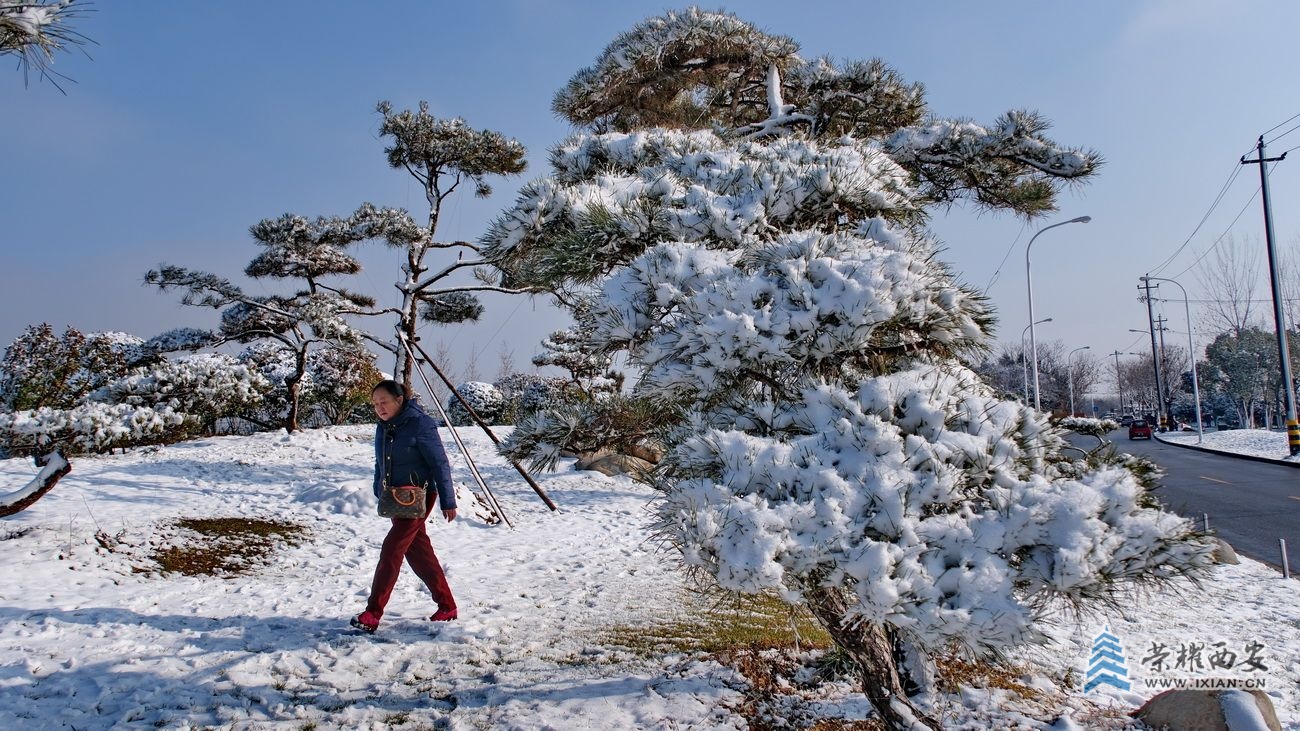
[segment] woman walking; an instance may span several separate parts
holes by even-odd
[[[372,404],[379,420],[375,440],[376,460],[374,490],[377,498],[384,487],[409,485],[436,486],[436,491],[427,488],[424,517],[416,519],[393,518],[391,527],[383,543],[365,611],[350,620],[352,626],[369,633],[376,631],[400,572],[403,559],[430,590],[438,610],[429,618],[434,621],[449,621],[457,618],[456,604],[425,529],[425,523],[436,502],[440,502],[443,515],[448,522],[456,518],[456,505],[449,464],[434,421],[420,406],[403,385],[391,380],[383,380],[372,389]]]

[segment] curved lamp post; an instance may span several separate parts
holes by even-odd
[[[1141,276],[1140,281],[1159,281],[1168,282],[1178,286],[1183,295],[1188,330],[1189,358],[1191,362],[1192,378],[1197,423],[1198,445],[1203,439],[1203,423],[1195,354],[1188,296],[1184,287],[1173,279],[1147,276]]]
[[[1071,350],[1067,355],[1067,379],[1069,387],[1070,415],[1074,417],[1075,411],[1075,399],[1073,385],[1073,373],[1071,360],[1071,356],[1076,352],[1084,350],[1089,350],[1091,346],[1084,346]]]
[[[1022,363],[1025,405],[1029,404],[1029,388],[1028,355],[1025,344],[1025,337],[1031,326],[1027,326],[1022,332]],[[1050,322],[1054,319],[1049,317],[1032,324],[1041,324]]]
[[[1030,256],[1033,243],[1039,235],[1053,228],[1073,223],[1087,223],[1091,220],[1091,216],[1081,216],[1066,221],[1044,227],[1034,234],[1027,245],[1026,250],[1026,271],[1030,325],[1029,330],[1033,362],[1034,401],[1036,410],[1041,410],[1041,401],[1039,389],[1039,374],[1037,364],[1036,335],[1034,329],[1034,314]]]

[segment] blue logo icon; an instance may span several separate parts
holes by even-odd
[[[1086,675],[1085,692],[1089,692],[1102,685],[1109,685],[1120,690],[1128,691],[1131,685],[1128,679],[1128,673],[1122,645],[1118,637],[1110,634],[1108,624],[1094,640],[1089,661],[1089,668]]]

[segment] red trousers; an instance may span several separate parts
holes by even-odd
[[[399,576],[403,559],[430,590],[439,609],[452,609],[456,607],[456,603],[445,578],[444,572],[434,551],[425,528],[425,522],[435,502],[432,498],[424,519],[391,519],[392,525],[383,543],[366,609],[377,619],[381,617]]]

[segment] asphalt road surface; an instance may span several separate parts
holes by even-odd
[[[1126,429],[1112,433],[1110,437],[1120,451],[1146,456],[1161,466],[1167,473],[1156,493],[1168,508],[1201,524],[1203,514],[1208,514],[1211,530],[1230,544],[1238,553],[1280,568],[1281,564],[1279,538],[1285,539],[1293,576],[1300,572],[1300,468],[1210,454],[1150,440],[1128,441]]]

